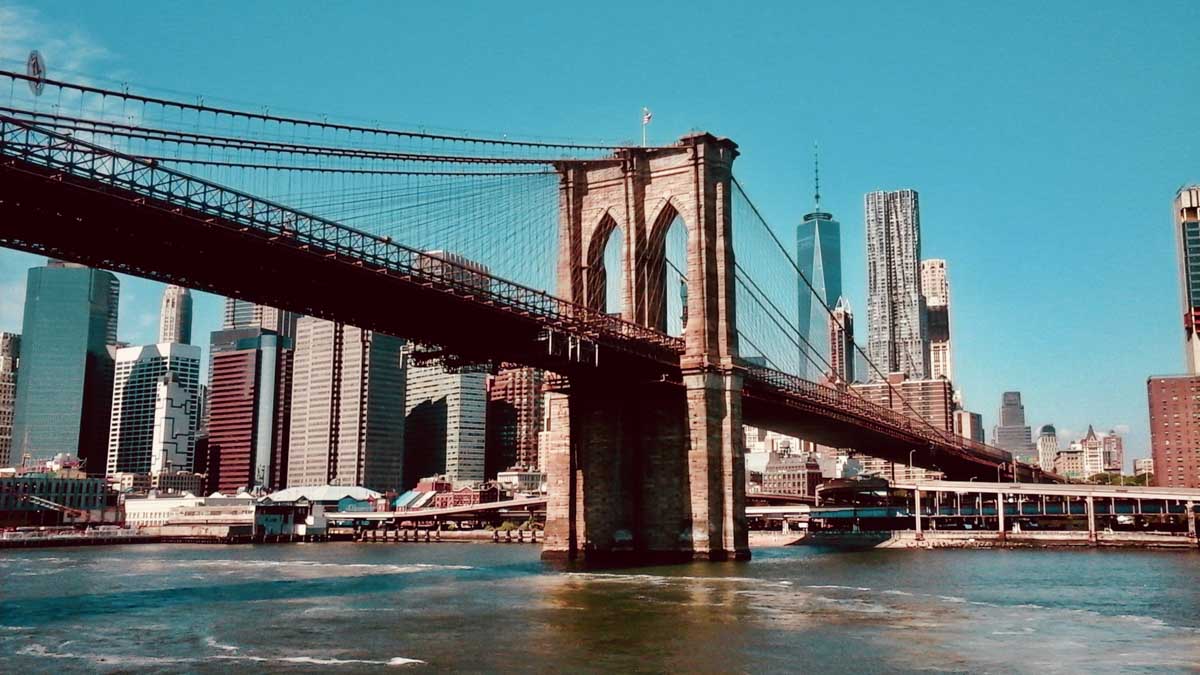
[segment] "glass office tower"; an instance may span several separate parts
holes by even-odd
[[[817,210],[804,216],[803,220],[797,227],[797,261],[801,272],[811,285],[812,290],[801,279],[798,291],[799,315],[799,329],[801,337],[800,375],[819,381],[830,374],[829,313],[817,297],[832,309],[842,296],[842,283],[840,245],[840,224],[828,213]]]
[[[101,474],[105,471],[113,377],[113,357],[108,348],[115,339],[118,309],[119,281],[112,273],[52,260],[46,265],[28,271],[20,356],[21,370],[17,385],[13,425],[12,460],[17,463],[25,452],[38,459],[62,452],[75,454],[84,461],[87,472]]]

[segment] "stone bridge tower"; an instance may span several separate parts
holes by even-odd
[[[704,133],[687,136],[669,148],[622,148],[612,160],[560,162],[560,222],[557,279],[559,295],[578,304],[620,315],[628,321],[665,331],[667,321],[666,234],[677,218],[686,227],[686,316],[680,381],[573,381],[547,395],[546,464],[550,489],[544,558],[660,560],[691,558],[718,560],[750,557],[746,533],[740,374],[734,365],[737,354],[731,202],[732,163],[738,152],[733,142]],[[604,249],[617,229],[622,232],[620,307],[607,307]]]

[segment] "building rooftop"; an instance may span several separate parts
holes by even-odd
[[[1147,381],[1158,379],[1179,379],[1200,378],[1200,374],[1182,373],[1180,374],[1163,374],[1151,375],[1147,377]]]
[[[269,500],[276,502],[283,502],[294,501],[303,498],[311,502],[336,502],[346,497],[350,497],[359,501],[379,498],[381,493],[362,487],[324,485],[326,486],[303,486],[287,488],[268,495]]]

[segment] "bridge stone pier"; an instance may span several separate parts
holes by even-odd
[[[560,223],[557,280],[560,297],[596,310],[617,313],[640,325],[666,330],[666,234],[678,218],[687,233],[686,310],[679,380],[639,381],[605,375],[603,352],[596,375],[562,380],[547,394],[547,425],[543,442],[550,490],[543,557],[596,562],[662,562],[694,558],[710,560],[747,559],[740,372],[734,365],[737,353],[731,202],[731,165],[737,154],[735,143],[704,133],[687,136],[669,148],[622,148],[612,159],[560,162]],[[607,308],[604,248],[617,228],[622,232],[620,307]]]

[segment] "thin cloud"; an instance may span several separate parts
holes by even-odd
[[[0,248],[0,331],[19,333],[22,329],[27,272],[28,268],[43,264],[46,258],[23,252]]]
[[[107,86],[126,77],[127,73],[115,67],[116,55],[87,33],[75,26],[50,23],[37,9],[0,1],[0,68],[24,72],[26,60],[31,50],[38,50],[44,59],[49,78],[66,80],[84,85]],[[107,110],[102,97],[69,89],[57,90],[38,99],[26,86],[13,86],[10,92],[11,102],[17,107],[49,106],[55,110],[65,110],[80,113],[89,117],[137,124],[141,119],[141,110]],[[85,141],[97,140],[90,132],[80,131],[75,133],[75,138]],[[109,145],[122,149],[115,139],[105,139]],[[98,76],[104,78],[107,82],[96,81]]]
[[[26,281],[22,277],[11,281],[0,282],[0,331],[20,333],[22,325]]]
[[[112,54],[103,46],[77,27],[62,25],[50,25],[36,9],[19,5],[5,3],[0,5],[0,59],[24,63],[30,50],[37,49],[43,54],[52,73],[54,68],[75,73],[80,72],[112,58]]]

